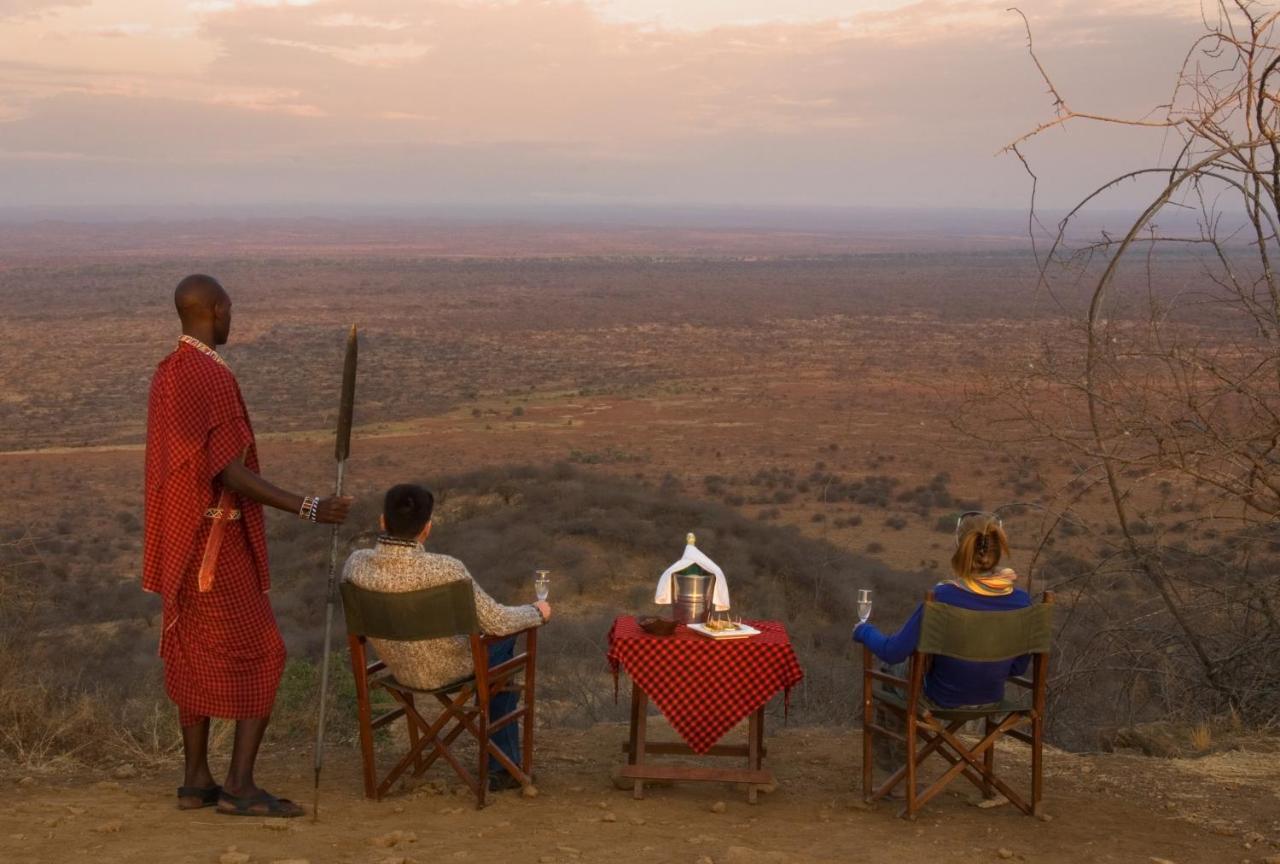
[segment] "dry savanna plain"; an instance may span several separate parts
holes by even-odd
[[[262,220],[0,226],[0,561],[5,569],[5,698],[0,779],[0,860],[216,861],[229,851],[248,861],[374,862],[451,860],[700,862],[949,861],[1280,861],[1280,757],[1272,741],[1242,735],[1196,759],[1158,759],[1115,745],[1116,701],[1130,700],[1133,722],[1161,719],[1131,694],[1064,683],[1053,699],[1045,819],[1026,819],[1010,807],[984,808],[958,783],[914,824],[895,819],[896,807],[859,803],[858,661],[848,639],[854,589],[875,588],[877,620],[895,624],[946,571],[958,511],[1002,506],[1017,568],[1033,591],[1069,584],[1072,567],[1095,553],[1087,537],[1044,536],[1044,503],[1075,476],[1071,456],[1021,431],[1002,391],[1064,323],[1062,305],[1036,291],[1036,269],[1015,233],[863,227],[859,230],[701,229]],[[158,680],[158,603],[139,589],[142,450],[149,374],[179,335],[170,290],[189,271],[216,275],[234,298],[232,339],[223,352],[238,377],[257,431],[265,476],[290,489],[318,493],[333,485],[332,445],[345,332],[354,323],[361,331],[356,422],[346,486],[358,503],[341,537],[343,550],[371,542],[382,491],[397,481],[428,481],[440,497],[433,547],[462,557],[482,584],[504,602],[528,602],[533,568],[551,568],[556,617],[543,636],[538,798],[505,795],[477,813],[440,768],[378,805],[360,800],[345,652],[335,654],[338,676],[321,821],[267,826],[169,808],[181,755]],[[770,755],[780,782],[756,807],[720,786],[658,786],[639,802],[610,783],[625,707],[615,704],[603,648],[609,623],[618,613],[651,611],[655,577],[680,553],[687,530],[725,568],[741,615],[786,620],[806,672],[784,726],[780,699],[769,711]],[[261,774],[279,793],[307,797],[310,730],[322,636],[328,533],[270,514],[274,604],[291,656]],[[1168,285],[1195,278],[1195,268],[1169,263]],[[1183,510],[1195,490],[1163,490]],[[1000,758],[1025,766],[1012,747]]]

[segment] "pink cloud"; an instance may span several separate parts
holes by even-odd
[[[273,160],[299,166],[295,188],[312,190],[326,160],[400,173],[402,183],[368,181],[369,195],[392,195],[404,190],[499,193],[475,159],[501,158],[529,175],[503,181],[512,195],[688,196],[690,200],[1020,205],[1022,169],[990,158],[999,146],[1045,117],[1051,108],[1025,51],[1021,21],[1000,2],[925,0],[899,9],[815,22],[777,22],[688,32],[608,20],[582,2],[445,2],[441,0],[329,0],[307,3],[220,1],[200,7],[197,38],[215,57],[198,75],[172,76],[162,68],[140,68],[131,76],[76,75],[77,58],[56,59],[0,89],[0,146],[29,151],[101,153],[104,159],[151,151],[153,127],[203,128],[198,112],[216,111],[218,133],[192,136],[165,158],[174,163],[273,166],[282,184],[290,174]],[[1171,72],[1197,28],[1198,5],[1143,0],[1027,3],[1042,54],[1065,92],[1098,100],[1103,110],[1143,111],[1167,96]],[[1063,151],[1081,175],[1104,146],[1086,133]],[[414,153],[446,154],[455,172],[446,182]],[[126,82],[127,95],[93,95],[109,84]],[[333,180],[347,195],[360,184]]]

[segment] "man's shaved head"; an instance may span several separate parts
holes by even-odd
[[[197,337],[214,347],[225,343],[229,334],[231,301],[228,294],[215,278],[203,274],[194,274],[181,279],[174,292],[174,302],[185,333]]]

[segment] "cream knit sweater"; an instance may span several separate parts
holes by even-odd
[[[463,563],[453,557],[426,552],[420,544],[408,544],[403,541],[380,539],[373,549],[356,550],[345,563],[343,578],[363,589],[391,593],[402,593],[436,586],[463,579],[474,581]],[[400,642],[370,639],[379,656],[400,683],[418,689],[433,689],[469,676],[473,669],[468,637],[460,636],[414,642]],[[498,603],[476,583],[474,590],[476,611],[481,631],[488,635],[507,635],[544,623],[535,606],[506,606]]]

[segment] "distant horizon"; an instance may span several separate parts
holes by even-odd
[[[58,222],[71,224],[181,222],[311,221],[369,223],[383,221],[452,224],[500,224],[504,223],[638,225],[650,227],[699,227],[820,228],[848,228],[866,218],[881,216],[938,220],[969,218],[1025,229],[1030,207],[874,205],[841,204],[821,205],[796,205],[626,202],[528,205],[438,203],[414,205],[355,201],[314,203],[266,201],[248,204],[142,204],[32,205],[0,206],[0,224],[19,225]],[[1136,219],[1140,208],[1091,209],[1087,214],[1090,221]],[[1067,209],[1036,209],[1038,220],[1047,225],[1067,214]],[[1195,218],[1175,213],[1183,224],[1192,224]]]

